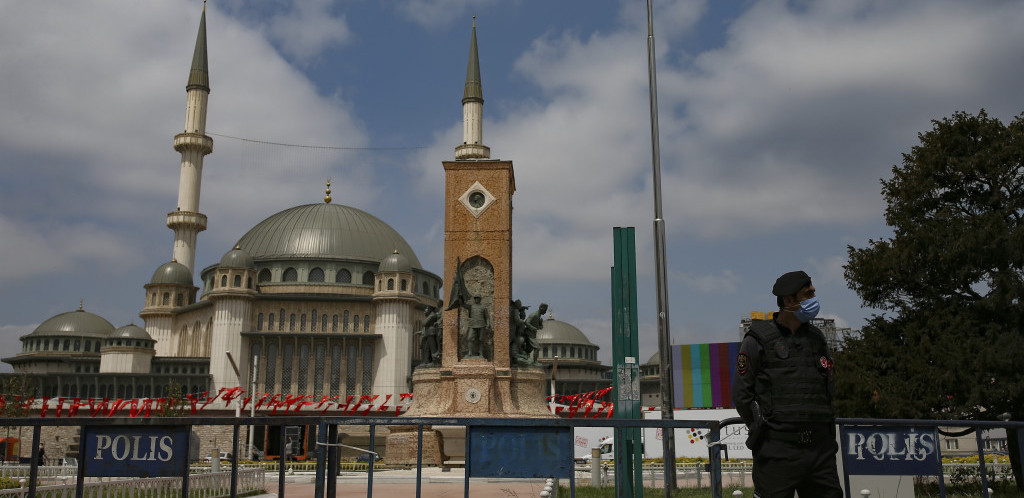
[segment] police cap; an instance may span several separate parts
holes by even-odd
[[[773,295],[780,297],[796,295],[802,289],[811,285],[811,278],[803,271],[793,271],[784,274],[777,279],[772,290]]]

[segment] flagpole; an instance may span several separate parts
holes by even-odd
[[[651,0],[647,0],[649,89],[652,145],[652,158],[654,205],[654,229],[656,276],[658,337],[660,362],[661,392],[661,413],[663,421],[673,419],[674,408],[670,343],[669,316],[666,275],[667,273],[665,231],[662,209],[659,132],[658,123],[655,42],[653,31],[653,16]],[[665,475],[665,496],[670,497],[676,488],[675,453],[674,430],[665,430],[663,438],[663,456]]]

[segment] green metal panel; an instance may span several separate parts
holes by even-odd
[[[614,265],[612,269],[613,363],[615,402],[614,417],[621,419],[642,419],[639,384],[637,294],[635,251],[635,232],[633,227],[617,227],[613,229],[614,247]],[[615,469],[617,497],[642,496],[642,454],[641,431],[637,428],[615,428]]]

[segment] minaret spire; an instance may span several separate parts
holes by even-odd
[[[463,106],[464,136],[462,145],[456,147],[455,156],[456,160],[467,159],[490,159],[490,148],[482,144],[482,110],[484,101],[482,90],[476,31],[476,19],[474,15],[464,94],[462,101]]]
[[[187,97],[185,130],[174,137],[174,149],[181,153],[181,168],[177,209],[167,215],[167,226],[175,232],[173,259],[193,272],[195,255],[197,233],[206,229],[207,217],[199,212],[199,203],[202,169],[204,156],[212,152],[213,139],[205,134],[208,96],[210,92],[208,69],[205,1],[186,89]]]

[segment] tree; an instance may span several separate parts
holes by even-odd
[[[960,112],[933,123],[933,129],[919,135],[919,142],[892,171],[892,179],[882,181],[882,192],[886,202],[885,220],[893,230],[892,238],[871,240],[866,248],[848,247],[849,262],[844,268],[848,286],[858,294],[864,305],[884,311],[872,317],[860,336],[847,341],[839,359],[837,412],[842,416],[992,420],[1007,412],[1015,420],[1024,420],[1024,370],[1015,365],[1024,355],[1024,157],[1024,113],[1005,125],[982,110],[976,115]],[[1010,451],[1019,487],[1024,488],[1014,431],[1008,431]]]

